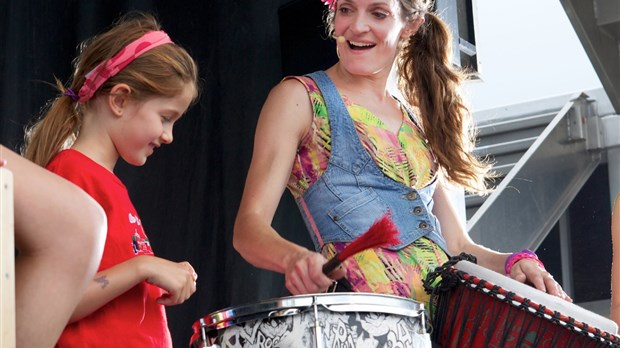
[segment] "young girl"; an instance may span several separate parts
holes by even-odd
[[[122,17],[112,28],[83,44],[69,89],[56,82],[62,94],[53,101],[46,113],[27,133],[25,157],[76,183],[93,197],[105,210],[108,223],[108,233],[100,266],[58,342],[57,347],[172,347],[164,306],[181,304],[195,292],[196,273],[188,262],[177,263],[155,257],[138,215],[128,195],[126,188],[113,171],[119,156],[131,165],[141,166],[160,145],[172,143],[172,127],[197,97],[197,68],[195,62],[183,48],[174,44],[152,16],[145,14]]]

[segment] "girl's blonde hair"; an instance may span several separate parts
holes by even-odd
[[[435,14],[431,12],[432,0],[399,0],[405,21],[413,21],[420,15],[426,20],[417,32],[404,42],[397,61],[398,67],[398,84],[408,103],[415,108],[429,144],[437,158],[442,172],[448,181],[462,186],[469,192],[484,194],[488,193],[487,180],[493,178],[490,164],[476,157],[473,151],[475,147],[476,135],[471,113],[461,96],[459,88],[467,76],[465,72],[455,67],[452,62],[452,36],[448,25]],[[333,36],[333,22],[336,11],[331,10],[325,15],[328,35]]]
[[[101,63],[111,58],[130,43],[141,37],[148,32],[162,29],[156,18],[149,14],[132,12],[117,20],[109,30],[82,43],[79,48],[80,53],[74,61],[74,72],[68,88],[56,78],[56,86],[61,95],[49,101],[39,120],[26,130],[25,144],[22,153],[27,159],[45,167],[57,153],[63,149],[70,147],[80,131],[83,109],[88,108],[89,102],[77,104],[70,96],[64,95],[69,88],[73,91],[79,91],[85,80],[85,75]],[[188,83],[194,86],[194,101],[198,96],[198,71],[196,63],[186,50],[175,44],[165,44],[146,51],[112,77],[103,83],[94,96],[109,94],[113,86],[123,83],[131,88],[131,99],[144,100],[155,97],[172,97],[178,95]]]

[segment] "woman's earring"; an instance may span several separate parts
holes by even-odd
[[[336,52],[339,59],[340,57],[338,45],[343,43],[347,41],[346,40],[344,36],[340,35],[341,36],[336,36]]]

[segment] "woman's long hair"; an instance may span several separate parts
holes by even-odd
[[[404,19],[411,22],[421,15],[426,20],[418,31],[405,42],[401,42],[401,50],[397,59],[399,88],[410,105],[415,109],[429,144],[437,158],[442,172],[448,181],[464,187],[467,191],[480,194],[488,193],[487,180],[493,177],[490,164],[476,157],[473,152],[475,145],[476,135],[471,113],[461,96],[459,89],[467,76],[464,72],[454,66],[452,62],[452,36],[448,25],[435,14],[431,12],[432,0],[399,0]],[[333,22],[336,11],[330,10],[325,17],[329,36],[333,36]]]

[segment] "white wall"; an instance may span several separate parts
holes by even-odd
[[[473,112],[566,94],[570,94],[594,88],[600,88],[601,84],[586,54],[569,21],[559,0],[475,0],[477,25],[476,36],[476,43],[482,81],[468,82],[465,89],[471,107]]]

